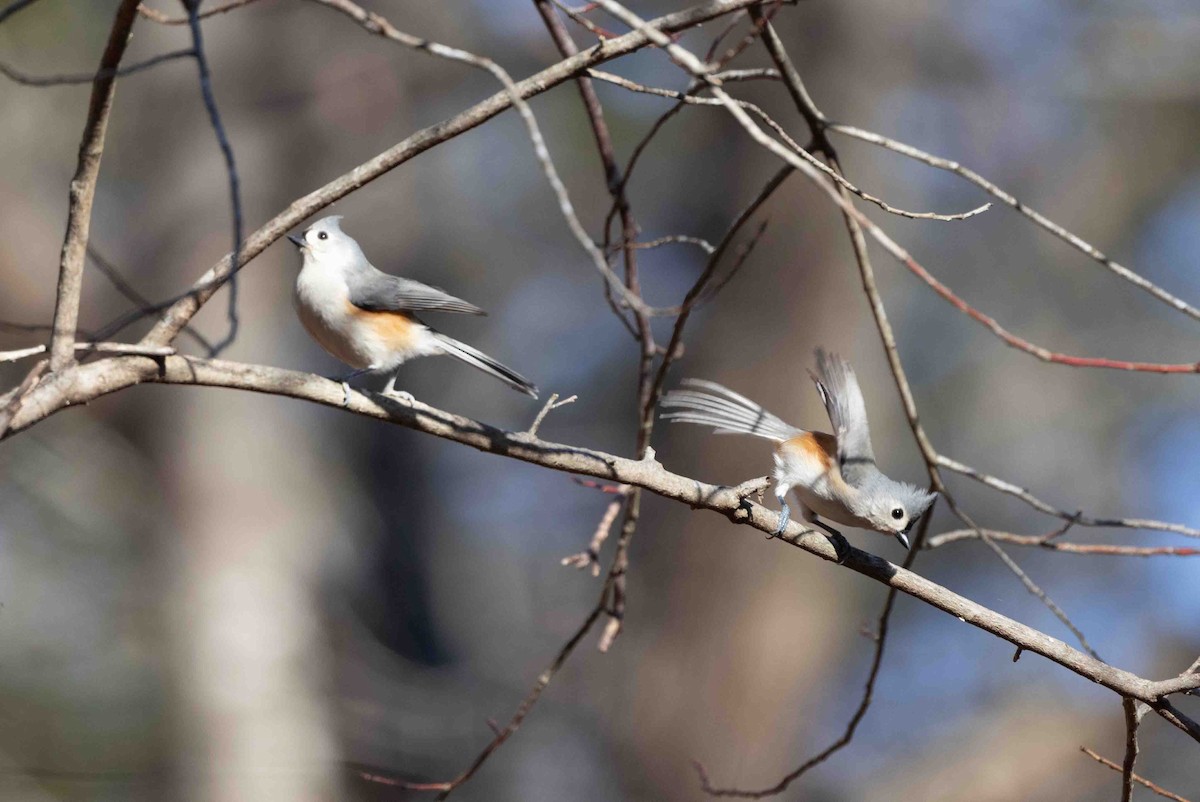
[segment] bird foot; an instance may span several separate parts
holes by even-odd
[[[410,407],[416,400],[412,394],[406,391],[400,391],[393,389],[385,389],[382,394],[386,397],[400,402]]]
[[[827,538],[834,549],[837,557],[836,562],[839,565],[844,564],[850,552],[850,547],[844,536],[834,531]]]

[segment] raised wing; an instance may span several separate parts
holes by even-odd
[[[353,282],[350,288],[350,302],[358,308],[375,312],[434,311],[479,315],[486,315],[485,311],[470,303],[451,295],[440,289],[415,281],[376,271]]]
[[[876,466],[871,444],[865,403],[854,372],[848,362],[836,354],[829,354],[819,347],[816,351],[817,370],[811,374],[829,416],[837,442],[839,466],[845,479],[853,486],[864,468]]]

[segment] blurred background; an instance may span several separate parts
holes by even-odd
[[[146,386],[59,414],[0,448],[0,795],[13,800],[409,799],[356,778],[361,764],[413,779],[446,780],[469,763],[593,605],[601,581],[558,564],[585,546],[610,498],[563,475],[309,404],[229,391]],[[1185,300],[1199,303],[1200,201],[1200,9],[1192,2],[859,2],[785,7],[775,22],[816,101],[830,117],[893,136],[969,166]],[[688,800],[702,798],[690,761],[703,760],[717,785],[767,786],[840,734],[865,681],[883,587],[720,519],[648,497],[632,551],[625,633],[605,656],[586,640],[518,734],[455,797],[467,800]],[[443,320],[443,327],[575,402],[547,418],[543,437],[633,455],[635,345],[609,311],[590,263],[568,233],[518,117],[511,112],[406,164],[331,207],[379,268],[430,282],[489,309],[490,318]],[[944,453],[1016,482],[1062,508],[1200,524],[1200,405],[1194,379],[1052,367],[1005,347],[879,253],[876,268],[929,436]],[[1010,645],[901,596],[872,708],[851,747],[809,774],[782,798],[834,800],[1085,800],[1117,797],[1120,776],[1079,754],[1080,744],[1120,761],[1125,730],[1117,697],[1032,654],[1014,665]],[[316,4],[266,0],[203,23],[215,89],[240,169],[248,232],[305,194],[420,129],[497,91],[490,75],[390,44]],[[863,297],[839,214],[795,175],[764,209],[772,224],[741,275],[695,317],[676,374],[722,381],[798,425],[827,425],[805,371],[818,344],[848,355],[861,376],[883,469],[915,483],[926,479]],[[120,81],[96,199],[91,244],[153,300],[180,293],[229,249],[228,187],[190,61],[178,60]],[[1018,334],[1065,353],[1167,362],[1196,361],[1197,326],[1002,207],[958,224],[904,220],[864,207],[936,275]],[[0,99],[0,320],[47,324],[88,86],[37,89],[1,82]],[[1152,679],[1174,676],[1200,654],[1200,561],[1062,555],[1013,548],[1014,556],[1080,626],[1105,660]],[[719,110],[691,107],[667,124],[628,187],[645,239],[680,233],[715,239],[778,166]],[[376,0],[368,5],[405,31],[490,56],[521,78],[559,59],[530,1],[425,3]],[[241,333],[226,357],[330,375],[342,369],[302,331],[290,303],[299,257],[281,240],[240,274]],[[35,74],[93,71],[117,2],[44,0],[0,26],[0,60]],[[1074,639],[981,543],[967,541],[922,555],[917,570],[981,603],[1071,643]],[[866,145],[838,142],[851,180],[902,208],[958,213],[988,200],[965,182]],[[609,199],[576,89],[566,84],[531,101],[584,222],[596,234]],[[404,367],[400,384],[425,402],[511,429],[527,428],[539,405],[456,363],[427,359]],[[653,444],[666,467],[711,482],[734,483],[770,472],[768,444],[660,426]],[[1183,795],[1200,794],[1197,744],[1152,715],[1143,728],[1138,772]],[[1016,501],[952,477],[959,500],[987,527],[1040,534],[1058,526]],[[703,264],[698,250],[672,246],[640,254],[649,301],[675,304]],[[598,86],[622,161],[669,101]],[[689,81],[658,52],[643,52],[605,67],[635,80],[681,90]],[[89,267],[80,325],[96,329],[129,308],[109,282]],[[188,46],[187,29],[138,21],[127,61]],[[780,86],[742,85],[737,94],[762,103],[803,142],[805,129]],[[1146,532],[1073,530],[1079,541],[1195,545],[1185,538]],[[213,340],[226,333],[223,292],[194,321]],[[903,556],[892,541],[851,531],[850,540],[897,562]],[[2,331],[0,349],[38,344],[44,335]],[[675,0],[631,5],[647,18],[687,5]],[[683,38],[701,53],[720,22]],[[5,389],[24,376],[25,362],[0,372]],[[939,505],[931,533],[958,528]],[[767,66],[756,48],[733,66]]]

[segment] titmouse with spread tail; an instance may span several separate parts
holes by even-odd
[[[416,316],[417,312],[441,312],[484,315],[484,310],[432,286],[381,272],[370,264],[357,242],[340,230],[340,215],[319,220],[298,236],[288,234],[288,239],[300,249],[304,261],[295,286],[295,303],[302,325],[327,352],[356,370],[341,379],[349,403],[349,379],[365,373],[391,373],[384,394],[412,400],[410,394],[394,391],[399,366],[411,358],[441,354],[452,356],[536,399],[538,388],[511,369],[478,350],[430,328]]]
[[[804,430],[787,424],[752,401],[720,385],[702,380],[684,380],[685,390],[674,390],[665,396],[660,405],[672,410],[661,415],[666,420],[713,426],[717,433],[750,434],[779,443],[774,451],[776,494],[782,508],[776,536],[783,532],[791,514],[785,497],[794,489],[804,519],[840,537],[838,531],[819,520],[818,516],[846,525],[872,530],[895,537],[907,550],[910,546],[907,534],[937,496],[918,487],[889,478],[879,470],[871,444],[865,403],[853,369],[842,357],[816,349],[817,371],[811,374],[830,419],[835,434]]]

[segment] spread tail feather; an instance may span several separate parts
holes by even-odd
[[[685,379],[682,383],[688,390],[674,390],[665,395],[659,406],[673,410],[660,415],[663,420],[711,426],[720,434],[730,433],[747,434],[779,442],[785,441],[799,434],[802,430],[787,424],[754,402],[716,383],[694,379]]]
[[[432,332],[446,354],[453,356],[483,372],[495,377],[514,389],[537,399],[539,389],[522,376],[491,357],[476,349],[452,338],[437,332]]]

